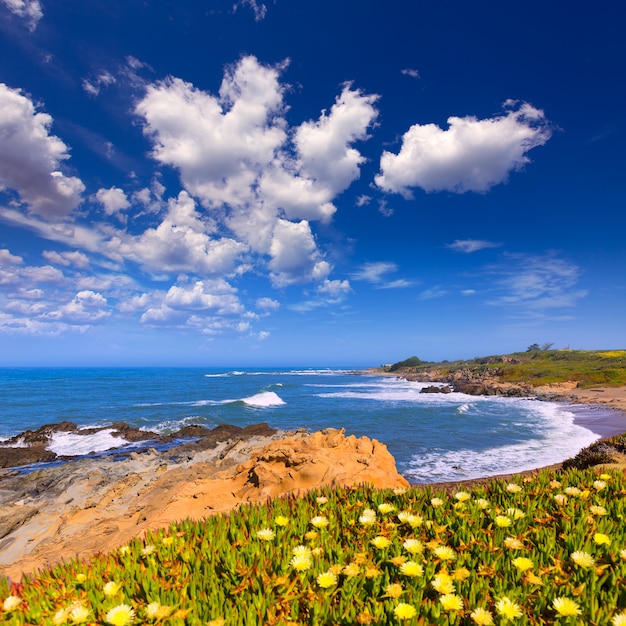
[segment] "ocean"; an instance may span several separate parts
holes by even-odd
[[[412,484],[459,480],[526,470],[562,461],[599,438],[598,434],[575,418],[581,407],[530,399],[472,396],[458,393],[442,394],[420,394],[425,384],[388,377],[364,375],[349,369],[310,369],[302,368],[233,370],[214,368],[24,368],[0,370],[0,442],[27,430],[67,420],[84,427],[106,426],[119,421],[147,430],[168,433],[194,423],[210,428],[224,423],[242,426],[263,422],[280,430],[344,428],[348,435],[367,436],[383,442],[396,459],[397,468]],[[125,444],[105,431],[86,437],[60,433],[53,438],[49,447],[58,454],[82,454]]]

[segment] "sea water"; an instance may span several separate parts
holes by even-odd
[[[93,368],[51,369],[27,368],[23,369],[0,369],[0,441],[46,424],[70,420],[82,428],[111,426],[116,421],[159,433],[170,433],[193,423],[212,428],[220,424],[247,425],[264,422],[279,430],[344,428],[347,435],[368,436],[384,443],[395,458],[398,470],[412,483],[459,480],[524,470],[560,462],[600,436],[575,422],[573,408],[565,404],[513,398],[470,396],[460,393],[438,394],[419,393],[425,384],[390,377],[363,375],[347,369],[313,369],[301,368],[236,370],[203,368],[169,368],[103,369]],[[58,454],[84,454],[126,444],[112,435],[109,429],[87,437],[69,433],[56,433],[48,446]]]

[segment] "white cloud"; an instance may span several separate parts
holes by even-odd
[[[489,268],[489,272],[494,278],[491,287],[502,294],[488,302],[493,305],[511,306],[526,310],[542,310],[560,308],[571,308],[587,295],[587,291],[576,288],[580,273],[579,267],[552,254],[540,256],[520,255],[507,255],[506,264]]]
[[[383,281],[385,274],[396,272],[398,270],[398,266],[394,263],[390,262],[376,262],[374,263],[366,263],[358,270],[350,275],[354,280],[365,281],[376,283]]]
[[[406,68],[406,69],[401,70],[401,74],[409,76],[413,78],[419,78],[420,76],[419,71],[415,69],[410,68]]]
[[[39,0],[2,0],[3,3],[15,14],[25,19],[31,32],[35,29],[39,21],[43,16],[42,6]]]
[[[457,252],[466,253],[471,253],[485,249],[501,247],[502,244],[483,240],[468,239],[466,240],[456,240],[452,243],[447,245],[447,247]]]
[[[177,168],[183,185],[222,226],[230,230],[237,242],[246,246],[255,254],[272,256],[269,262],[274,282],[280,285],[325,279],[330,268],[327,264],[319,264],[320,256],[310,230],[310,221],[328,222],[335,212],[334,198],[359,176],[359,167],[365,158],[350,144],[367,138],[367,130],[377,115],[374,105],[377,96],[368,96],[346,84],[328,113],[322,112],[318,120],[305,122],[291,131],[284,116],[286,108],[283,99],[285,88],[280,81],[281,66],[263,66],[255,57],[247,56],[226,70],[218,96],[204,92],[177,78],[170,78],[149,86],[135,112],[145,119],[144,132],[153,142],[152,156],[159,162]],[[293,243],[306,239],[306,251],[285,251],[287,229],[300,234]]]
[[[325,280],[318,288],[318,292],[334,299],[338,299],[353,291],[348,280]]]
[[[236,11],[239,7],[248,5],[253,11],[255,17],[255,21],[260,21],[265,18],[267,12],[267,8],[265,4],[256,0],[238,0],[233,6],[233,10]]]
[[[93,96],[99,95],[101,88],[117,83],[117,79],[109,72],[103,69],[93,80],[83,79],[82,84],[84,90],[89,94]]]
[[[122,256],[142,264],[147,270],[157,273],[188,273],[204,275],[227,275],[235,272],[235,264],[240,254],[246,250],[246,246],[230,238],[212,238],[210,234],[215,231],[215,225],[208,219],[201,216],[196,210],[196,202],[184,191],[179,194],[178,198],[169,200],[167,213],[162,222],[155,228],[148,229],[138,236],[131,236],[119,233],[117,239],[111,241],[109,246]]]
[[[274,232],[270,252],[271,259],[268,265],[272,271],[271,279],[276,286],[284,286],[302,282],[306,278],[312,277],[318,282],[325,279],[331,270],[328,263],[322,259],[317,248],[308,222],[303,220],[297,224],[286,220],[278,220]]]
[[[418,297],[421,300],[429,300],[438,299],[447,295],[448,291],[439,286],[436,286],[425,290],[420,293]]]
[[[71,301],[55,310],[44,315],[43,317],[50,320],[59,321],[69,324],[90,324],[95,323],[109,316],[110,312],[106,310],[107,306],[107,299],[99,293],[89,290],[85,290],[77,293]]]
[[[484,193],[497,184],[505,182],[512,171],[519,170],[531,160],[525,154],[533,148],[545,144],[551,136],[552,130],[542,111],[529,104],[506,101],[504,114],[487,119],[480,120],[474,117],[452,117],[448,119],[449,128],[445,130],[434,124],[415,124],[404,134],[399,154],[384,151],[381,157],[380,167],[381,171],[375,178],[376,184],[385,191],[399,193],[407,197],[411,197],[411,188],[419,187],[427,192],[444,191],[463,193],[470,191]]]
[[[281,307],[279,302],[269,297],[263,297],[256,300],[256,308],[262,310],[267,311],[276,310]]]
[[[13,264],[18,265],[23,263],[23,258],[12,254],[8,249],[0,249],[0,265],[9,264]]]
[[[105,213],[109,216],[118,215],[120,211],[123,211],[131,206],[129,201],[125,193],[122,189],[116,187],[112,187],[108,189],[101,188],[96,193],[96,199],[100,202],[104,209]]]
[[[65,252],[47,251],[42,252],[43,257],[51,263],[68,267],[72,265],[78,268],[84,269],[89,266],[89,258],[84,253],[77,251]]]
[[[69,158],[67,146],[57,137],[49,134],[52,118],[47,114],[36,111],[33,102],[18,90],[9,88],[4,83],[0,83],[0,186],[15,190],[34,213],[51,220],[57,220],[66,216],[79,204],[85,187],[79,178],[67,176],[59,170],[61,162]]]
[[[355,202],[356,206],[360,207],[368,205],[371,201],[372,200],[371,196],[369,196],[364,194],[357,197]]]

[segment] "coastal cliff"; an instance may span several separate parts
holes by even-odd
[[[152,448],[118,458],[111,456],[88,458],[23,474],[11,469],[0,471],[0,499],[3,504],[0,516],[0,574],[18,581],[22,575],[63,560],[87,558],[97,553],[110,551],[137,536],[186,518],[201,519],[216,513],[229,511],[245,504],[260,503],[275,497],[325,486],[370,484],[376,487],[405,487],[409,483],[396,471],[395,460],[384,445],[366,437],[346,436],[343,430],[327,429],[313,434],[302,431],[236,436],[217,442],[204,449],[192,448],[161,453]]]

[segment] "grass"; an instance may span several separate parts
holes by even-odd
[[[626,484],[623,473],[572,469],[559,473],[541,471],[531,477],[517,477],[510,482],[494,480],[457,493],[418,487],[402,490],[378,490],[370,487],[327,489],[311,492],[300,498],[288,497],[207,519],[203,523],[185,521],[86,562],[71,560],[11,586],[0,580],[0,624],[94,624],[241,625],[412,624],[420,625],[521,624],[575,624],[623,626],[626,622]]]
[[[475,374],[490,374],[497,377],[503,382],[524,383],[536,386],[569,381],[577,382],[580,388],[599,386],[626,386],[626,350],[597,351],[583,350],[536,350],[533,351],[483,357],[462,361],[435,363],[424,363],[413,367],[397,369],[398,373],[406,372],[415,373],[437,370],[445,377],[461,370],[468,370]]]

